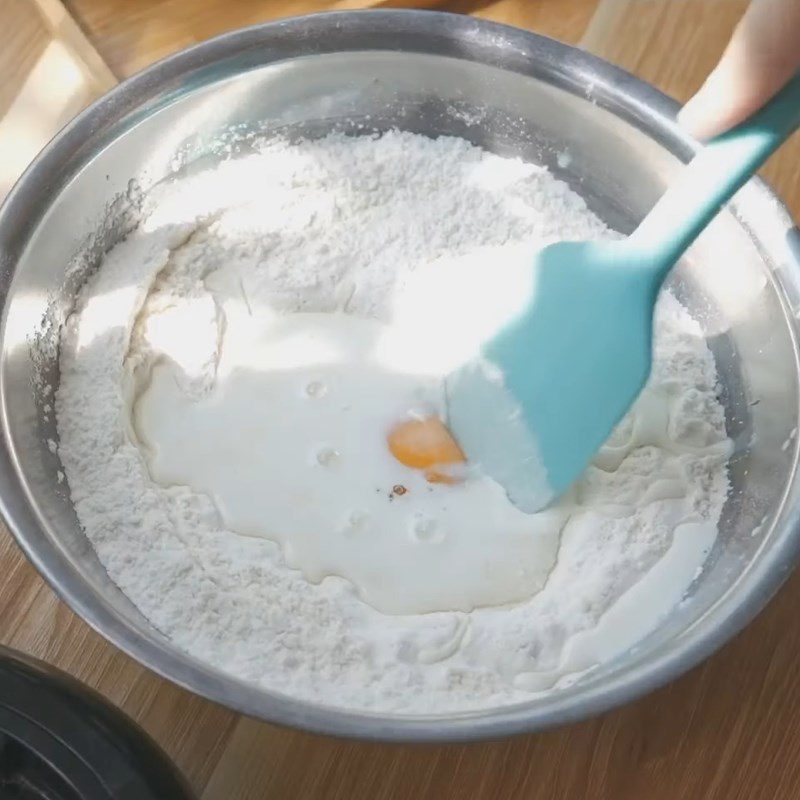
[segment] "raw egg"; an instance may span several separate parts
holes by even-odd
[[[449,468],[466,462],[466,457],[458,444],[442,421],[437,416],[430,416],[423,419],[411,419],[400,423],[390,431],[387,441],[390,452],[400,463],[411,468],[423,470],[428,481],[432,483],[456,483],[460,481]]]

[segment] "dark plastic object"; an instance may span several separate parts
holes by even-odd
[[[193,796],[184,780],[154,741],[135,723],[92,691],[67,675],[45,664],[0,646],[0,800],[192,800]]]

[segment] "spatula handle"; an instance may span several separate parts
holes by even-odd
[[[667,190],[629,239],[639,261],[649,264],[662,280],[675,263],[722,207],[768,158],[800,125],[800,73],[798,73],[774,98],[745,122],[709,142],[684,169],[681,175]]]

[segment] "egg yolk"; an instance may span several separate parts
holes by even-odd
[[[389,450],[398,461],[406,466],[416,469],[424,470],[428,482],[452,484],[460,480],[449,473],[446,467],[467,462],[465,455],[447,428],[439,418],[433,416],[423,419],[411,419],[399,424],[391,430],[387,438]]]

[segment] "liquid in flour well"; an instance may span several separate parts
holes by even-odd
[[[478,344],[518,302],[530,279],[530,257],[527,248],[485,248],[463,257],[440,261],[410,278],[396,295],[391,324],[340,313],[276,314],[256,300],[242,298],[240,287],[209,280],[208,289],[225,318],[212,389],[199,396],[185,386],[187,373],[208,358],[209,337],[180,335],[189,316],[177,312],[174,303],[145,317],[143,335],[169,341],[168,322],[179,326],[170,337],[183,341],[183,349],[170,348],[144,378],[133,413],[135,430],[146,455],[151,476],[160,486],[183,485],[211,496],[227,528],[242,535],[267,537],[281,544],[287,564],[316,584],[330,574],[349,580],[361,598],[382,612],[400,614],[464,611],[522,601],[540,591],[555,561],[560,530],[568,517],[564,507],[529,516],[510,503],[503,488],[487,476],[467,471],[459,482],[431,482],[425,472],[399,464],[387,446],[387,433],[402,418],[446,417],[443,380],[451,368],[472,357]],[[209,326],[208,314],[194,317]]]
[[[238,314],[226,303],[227,327],[213,391],[198,399],[180,390],[179,369],[173,360],[157,364],[135,407],[135,430],[145,446],[151,477],[162,486],[185,485],[212,497],[226,527],[242,535],[266,537],[281,543],[287,563],[315,583],[332,574],[350,580],[362,599],[385,614],[416,614],[440,611],[466,611],[524,600],[541,589],[554,563],[564,511],[555,509],[532,518],[510,505],[500,485],[476,474],[456,486],[429,482],[421,471],[402,466],[388,451],[385,436],[393,423],[410,413],[442,413],[441,382],[436,376],[398,371],[380,357],[385,324],[342,314],[294,314],[286,316]]]

